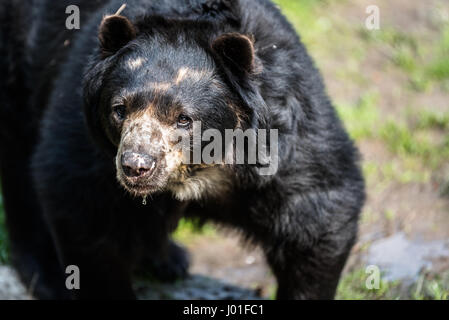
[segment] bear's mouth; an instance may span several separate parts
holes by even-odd
[[[158,191],[160,191],[160,187],[158,185],[148,184],[150,183],[142,184],[132,184],[124,181],[122,179],[121,184],[127,191],[128,192],[134,196],[139,197],[149,195],[154,193]]]
[[[133,196],[140,197],[152,194],[161,190],[164,184],[162,182],[159,175],[156,172],[149,177],[143,178],[130,178],[125,176],[120,170],[117,175],[117,178],[120,184],[124,187],[126,191],[133,195]]]
[[[183,190],[185,184],[189,185],[191,188],[194,181],[202,181],[205,179],[204,175],[208,176],[207,172],[214,168],[218,168],[220,166],[200,165],[183,165],[170,172],[166,172],[157,167],[156,171],[150,176],[146,177],[128,177],[120,170],[117,171],[117,179],[127,192],[136,197],[145,197],[152,194],[166,190]],[[210,177],[208,180],[212,181],[214,177]]]

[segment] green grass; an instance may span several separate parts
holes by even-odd
[[[436,57],[426,66],[428,76],[433,79],[438,81],[445,80],[449,80],[449,23],[446,23],[443,29],[441,36],[439,40],[439,44],[436,50]]]
[[[432,41],[428,41],[419,34],[413,34],[398,30],[391,27],[385,26],[379,30],[374,32],[364,29],[360,29],[359,36],[374,47],[378,46],[383,47],[384,51],[388,54],[393,65],[407,76],[411,89],[418,91],[427,91],[431,86],[439,83],[446,87],[449,80],[449,22],[440,26],[440,37]]]
[[[381,279],[379,289],[368,289],[366,286],[366,282],[368,275],[363,268],[348,273],[341,278],[337,292],[336,299],[341,300],[369,300],[392,299],[398,298],[396,290],[399,285],[399,282],[389,282]]]
[[[365,284],[368,276],[363,269],[358,269],[344,275],[341,280],[337,292],[336,299],[341,300],[407,300],[411,299],[416,300],[449,300],[449,271],[439,275],[433,275],[421,274],[418,279],[414,284],[410,285],[405,284],[398,281],[388,281],[381,279],[379,289],[368,289]]]
[[[447,113],[437,113],[439,114],[432,112],[423,110],[419,113],[418,117],[417,126],[418,129],[432,129],[445,130],[449,130],[449,112]]]
[[[412,183],[428,183],[430,180],[430,171],[425,169],[419,160],[412,158],[408,157],[404,157],[401,162],[394,162],[388,163],[380,167],[380,171],[385,181],[395,181],[403,184]]]
[[[388,281],[381,277],[378,289],[367,289],[366,282],[369,276],[362,267],[342,275],[339,283],[335,299],[340,300],[449,300],[449,270],[441,275],[429,275],[422,273],[414,284],[408,284],[398,281]],[[272,300],[276,299],[276,284],[268,289],[268,298]]]
[[[430,151],[430,147],[427,141],[419,140],[416,137],[407,126],[398,124],[393,121],[389,121],[383,127],[380,132],[380,136],[390,149],[394,153],[402,155],[409,155],[425,157]]]
[[[212,237],[216,235],[216,228],[212,225],[208,223],[203,224],[198,220],[193,219],[188,219],[183,218],[180,221],[176,230],[173,234],[173,238],[178,241],[185,244],[193,241],[199,236],[207,236]]]
[[[355,105],[352,105],[343,103],[337,104],[337,111],[344,122],[349,133],[353,139],[357,140],[374,137],[375,132],[375,128],[379,118],[377,107],[378,99],[378,93],[374,91],[375,92],[367,92],[361,95]]]
[[[449,300],[449,271],[442,274],[443,275],[429,277],[423,274],[421,274],[418,280],[412,287],[410,291],[410,298],[417,300]]]
[[[397,123],[393,121],[388,121],[380,131],[380,137],[390,150],[398,156],[403,158],[412,157],[420,159],[425,166],[431,169],[435,169],[446,161],[449,156],[449,134],[444,133],[439,143],[431,134],[431,132],[416,128],[411,128],[407,125]],[[425,117],[420,124],[420,127],[428,128],[429,126],[442,125],[446,127],[445,120],[434,116]]]
[[[319,17],[319,10],[329,1],[321,0],[303,0],[299,1],[285,0],[275,0],[274,2],[280,6],[283,12],[296,29],[301,31],[300,34],[304,42],[310,45],[318,39],[313,40],[314,36],[328,30],[330,26],[326,22],[325,17]]]

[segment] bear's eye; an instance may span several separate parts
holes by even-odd
[[[117,105],[113,107],[113,108],[115,115],[118,120],[123,120],[125,118],[126,114],[126,106],[124,105]]]
[[[185,128],[189,127],[192,122],[192,119],[189,117],[185,115],[181,114],[178,118],[177,123],[178,128]]]

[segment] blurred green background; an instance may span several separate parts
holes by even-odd
[[[368,200],[362,215],[359,240],[353,251],[340,286],[337,299],[447,299],[449,292],[449,257],[443,257],[437,269],[425,270],[413,282],[405,285],[400,281],[382,281],[380,290],[366,290],[363,256],[369,249],[372,242],[401,232],[411,239],[417,238],[427,240],[448,239],[449,233],[449,21],[449,0],[276,0],[279,6],[297,30],[323,74],[329,94],[352,137],[360,148],[363,158],[363,168],[367,183]],[[211,225],[196,229],[193,222],[182,221],[174,237],[186,243],[194,255],[199,252],[195,270],[203,271],[218,268],[211,257],[204,257],[205,248],[223,244],[225,237]],[[380,30],[368,30],[365,26],[367,5],[377,5],[380,10]],[[7,246],[1,197],[0,200],[0,264],[8,262]],[[265,295],[272,296],[275,288],[272,280],[265,281],[272,276],[267,272],[255,279],[255,286],[259,286]],[[234,250],[232,244],[226,250]]]

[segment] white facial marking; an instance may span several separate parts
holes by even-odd
[[[175,82],[177,84],[178,84],[184,80],[185,79],[189,69],[184,67],[180,69],[179,69]]]
[[[161,82],[150,82],[149,84],[148,82],[148,87],[154,90],[159,91],[161,92],[166,91],[172,87],[172,85],[171,83]]]
[[[175,80],[175,84],[177,85],[183,81],[187,79],[189,79],[193,81],[193,82],[197,82],[204,78],[212,76],[212,73],[204,70],[199,70],[191,69],[187,67],[183,67],[179,69],[179,70]]]
[[[127,67],[132,71],[134,71],[141,67],[146,61],[147,60],[141,57],[138,57],[138,58],[130,60],[127,63]]]

